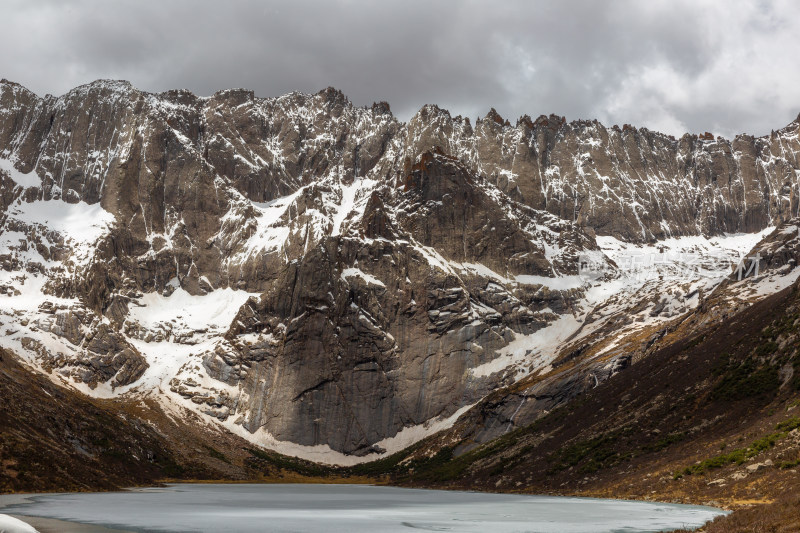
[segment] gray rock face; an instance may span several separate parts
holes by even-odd
[[[434,106],[426,106],[408,124],[407,150],[411,158],[436,145],[467,163],[473,173],[484,175],[510,196],[534,207],[593,228],[600,235],[612,235],[628,241],[647,241],[668,236],[758,231],[770,223],[776,224],[795,216],[798,211],[796,170],[800,164],[798,157],[798,120],[769,136],[760,138],[742,135],[731,141],[707,135],[701,136],[685,135],[680,139],[628,126],[607,128],[596,121],[579,121],[567,123],[563,117],[541,116],[535,121],[523,116],[513,128],[492,112],[471,127],[468,119],[456,118]]]
[[[49,350],[40,340],[22,336],[21,341],[23,347],[38,354],[44,369],[48,371],[56,371],[77,381],[86,384],[93,390],[100,383],[107,383],[113,388],[131,384],[138,380],[149,366],[146,360],[126,339],[123,335],[91,312],[79,306],[67,308],[47,301],[40,308],[41,318],[36,321],[35,328],[65,340],[67,345],[76,348],[71,353],[55,352]]]
[[[0,169],[0,264],[4,271],[44,278],[43,296],[80,302],[47,319],[45,333],[70,347],[62,354],[29,335],[23,344],[46,368],[69,368],[68,376],[89,384],[132,385],[148,373],[148,359],[134,346],[169,343],[177,350],[196,343],[198,360],[167,377],[169,391],[219,420],[239,424],[252,434],[264,428],[275,439],[363,456],[406,427],[448,417],[514,379],[513,374],[490,366],[516,337],[533,333],[571,311],[583,294],[581,287],[556,281],[577,274],[579,254],[597,251],[596,234],[639,243],[668,236],[756,231],[797,214],[798,121],[764,138],[741,136],[732,141],[687,135],[679,140],[643,129],[606,127],[594,121],[567,122],[561,117],[521,118],[513,127],[493,111],[475,123],[427,105],[406,124],[395,120],[385,103],[356,109],[335,89],[263,99],[246,90],[224,90],[204,99],[182,90],[149,95],[124,82],[97,81],[58,97],[38,97],[17,84],[0,81],[0,157],[35,183],[19,184],[11,173]],[[228,288],[253,294],[220,336],[165,326],[148,332],[130,316],[146,295],[169,295],[179,289],[195,298]],[[77,226],[55,223],[33,208],[64,209],[68,206],[112,220],[91,239],[68,234]],[[559,390],[568,395],[588,387],[588,374]],[[21,320],[15,310],[7,324]],[[542,410],[554,403],[544,397]]]
[[[470,181],[463,165],[440,155],[428,154],[402,184],[373,192],[365,209],[366,234],[382,219],[377,235],[327,237],[297,261],[290,262],[260,297],[243,306],[227,334],[230,349],[209,354],[204,363],[210,375],[229,384],[242,385],[247,416],[242,425],[252,431],[264,427],[276,438],[306,445],[324,444],[349,454],[367,454],[375,443],[394,434],[401,428],[452,415],[456,410],[479,400],[497,385],[499,376],[472,377],[470,370],[488,362],[518,333],[530,333],[549,323],[556,316],[543,308],[568,309],[574,294],[548,290],[540,285],[526,289],[512,288],[510,283],[454,269],[451,265],[481,263],[509,272],[534,272],[547,262],[543,250],[534,246],[524,227],[535,226],[529,210],[520,205],[513,219],[478,184]],[[558,223],[554,231],[563,225],[545,213],[539,223]],[[464,199],[468,199],[471,220],[464,221]],[[504,242],[503,247],[488,247],[493,238]],[[577,230],[566,223],[562,238]],[[563,268],[574,265],[562,257]],[[426,195],[448,201],[427,200]]]

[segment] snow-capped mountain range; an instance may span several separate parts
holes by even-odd
[[[714,138],[709,134],[676,138],[629,126],[608,128],[594,121],[567,122],[561,116],[521,117],[514,126],[492,111],[475,122],[426,105],[407,124],[396,120],[385,103],[358,109],[335,89],[263,99],[238,88],[202,98],[182,90],[150,95],[124,82],[98,81],[57,97],[40,97],[5,79],[0,85],[0,341],[53,380],[93,396],[155,401],[178,420],[190,411],[259,445],[319,461],[347,464],[372,459],[404,447],[444,427],[499,387],[536,376],[563,376],[576,370],[564,361],[581,361],[579,374],[525,405],[543,412],[635,363],[670,322],[698,307],[716,289],[744,303],[784,288],[798,278],[791,240],[799,207],[800,148],[797,120],[765,137]],[[732,280],[733,267],[752,261],[754,246],[775,260]],[[512,425],[522,403],[506,419]]]

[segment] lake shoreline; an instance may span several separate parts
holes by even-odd
[[[177,484],[196,485],[271,485],[285,484],[290,485],[364,485],[405,489],[440,491],[527,496],[553,496],[569,498],[582,498],[650,503],[659,503],[681,505],[691,505],[711,507],[731,512],[744,508],[773,503],[773,499],[753,500],[721,499],[717,501],[703,500],[689,496],[678,499],[659,499],[657,495],[641,497],[636,495],[608,496],[593,492],[577,492],[565,491],[537,492],[488,490],[482,489],[469,489],[461,487],[440,487],[400,485],[382,482],[378,480],[366,480],[362,479],[350,481],[337,479],[325,481],[269,480],[243,480],[205,479],[193,480],[165,479],[151,484],[143,485],[134,485],[122,488],[105,490],[20,492],[0,493],[0,509],[11,504],[4,502],[6,498],[16,496],[22,498],[39,495],[62,494],[113,493],[164,487]]]
[[[569,508],[567,523],[586,520],[592,523],[610,509],[618,508],[629,509],[634,513],[624,520],[630,520],[630,526],[640,528],[653,519],[653,506],[664,506],[681,517],[693,517],[692,529],[705,525],[697,520],[709,520],[728,513],[719,508],[700,505],[578,496],[507,493],[483,491],[429,489],[408,487],[392,487],[363,484],[335,484],[345,491],[327,490],[334,484],[283,484],[285,488],[276,488],[276,483],[199,483],[195,482],[145,487],[138,487],[117,491],[69,493],[36,493],[0,495],[0,510],[33,526],[41,533],[129,533],[129,529],[139,530],[171,523],[173,511],[178,520],[182,517],[181,508],[189,497],[192,504],[203,505],[199,499],[196,503],[192,498],[214,496],[206,510],[213,513],[220,509],[235,516],[246,516],[252,509],[268,515],[282,509],[281,498],[284,494],[291,494],[298,511],[317,509],[329,513],[331,498],[341,503],[343,495],[353,501],[345,505],[352,514],[363,519],[377,512],[386,525],[395,527],[399,515],[405,523],[405,513],[409,513],[412,520],[441,524],[449,520],[467,520],[462,525],[474,524],[496,520],[536,521],[549,520],[547,511],[542,514],[542,509],[553,507],[565,509],[576,505],[581,506],[581,513]],[[160,523],[146,523],[121,515],[95,514],[95,509],[101,509],[107,505],[86,507],[87,502],[98,502],[92,495],[105,495],[128,492],[133,496],[132,502],[152,499],[152,493],[167,493],[158,497],[163,504]],[[257,495],[261,498],[251,507],[238,505],[240,495],[248,496]],[[511,514],[492,516],[493,510],[486,514],[487,505],[492,509],[497,505],[506,507]],[[59,496],[82,495],[80,499],[69,502],[70,508],[64,508]],[[662,531],[672,531],[673,524],[680,528],[680,522],[659,522]],[[305,527],[309,515],[298,512],[296,520]],[[20,514],[20,506],[32,505],[31,514]],[[421,491],[438,493],[438,497],[419,495]],[[220,492],[215,486],[230,486],[232,490]],[[484,506],[483,512],[473,513],[475,506]],[[54,496],[40,503],[37,497]],[[490,500],[483,500],[479,495],[491,496]],[[615,527],[629,523],[614,522]],[[36,516],[39,510],[45,516]],[[583,500],[579,502],[568,501],[574,499]],[[99,501],[109,502],[108,497]],[[104,525],[94,525],[95,521]]]

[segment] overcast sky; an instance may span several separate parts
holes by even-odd
[[[491,106],[513,123],[520,115],[561,114],[569,120],[597,118],[607,125],[629,123],[672,134],[710,132],[730,136],[743,132],[763,135],[792,121],[800,110],[800,1],[669,0],[452,2],[440,1],[367,2],[330,0],[295,2],[178,0],[138,1],[86,0],[0,0],[0,76],[21,83],[37,93],[63,94],[71,88],[98,78],[127,79],[142,90],[157,92],[172,88],[187,88],[203,96],[224,88],[247,87],[263,98],[293,91],[315,92],[330,85],[340,89],[358,106],[388,100],[395,115],[405,121],[426,102],[449,109],[453,115],[483,116]]]

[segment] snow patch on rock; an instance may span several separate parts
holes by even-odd
[[[24,188],[37,187],[41,185],[41,179],[35,172],[23,173],[15,168],[14,161],[0,157],[0,171],[5,171],[15,183]]]

